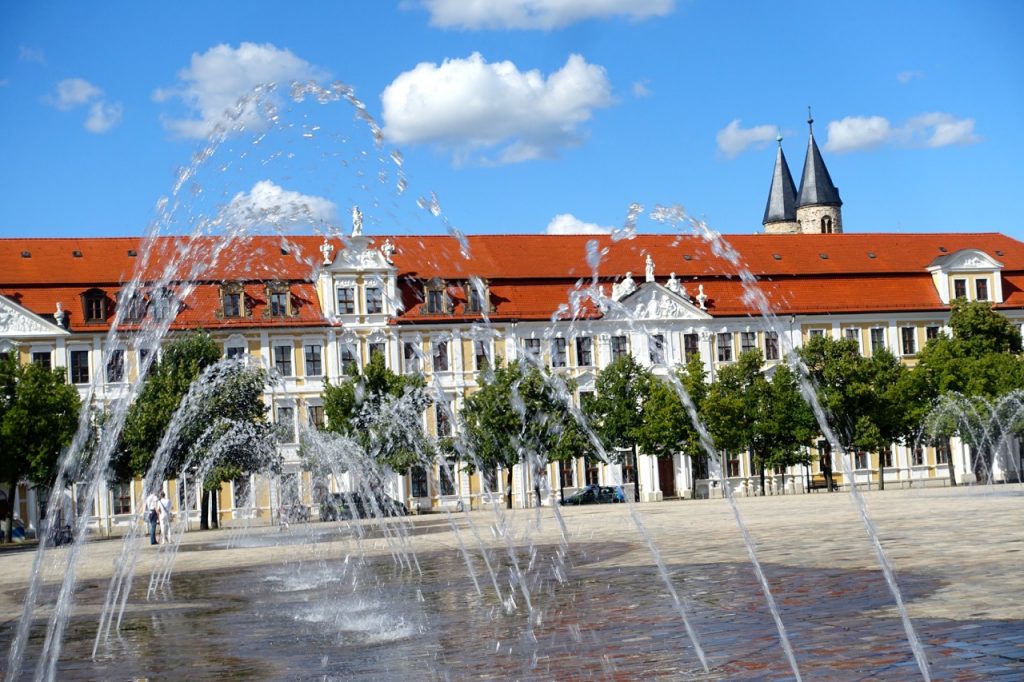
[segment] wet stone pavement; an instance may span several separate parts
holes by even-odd
[[[661,554],[707,657],[710,673],[704,672],[678,612],[627,509],[619,505],[564,510],[565,537],[552,509],[415,518],[387,530],[315,523],[282,534],[270,528],[188,534],[167,591],[146,602],[148,547],[143,548],[138,575],[119,635],[103,644],[95,661],[91,655],[107,583],[101,565],[120,549],[120,541],[95,542],[82,568],[76,608],[58,667],[58,679],[183,679],[272,680],[284,679],[765,680],[793,678],[766,601],[724,501],[642,504],[637,511]],[[935,680],[1024,680],[1024,529],[1024,490],[1007,487],[999,490],[897,491],[868,496],[868,502]],[[847,495],[822,495],[740,501],[804,680],[921,680],[891,594]],[[22,589],[4,569],[20,570],[24,558],[0,554],[0,642],[10,646]],[[46,631],[44,619],[36,622],[22,672],[30,677]]]

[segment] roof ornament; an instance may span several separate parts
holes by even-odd
[[[623,280],[612,285],[612,293],[611,297],[613,301],[618,301],[632,293],[638,288],[635,282],[632,278],[632,272],[627,272]]]
[[[652,257],[650,253],[647,253],[645,261],[645,282],[655,282],[654,269],[654,262]]]
[[[812,116],[811,110],[811,106],[808,104],[808,117],[807,121],[809,128],[809,132],[813,137],[813,124],[814,120]]]
[[[323,258],[323,265],[330,265],[332,262],[332,254],[335,248],[329,242],[328,238],[325,236],[324,240],[319,249]]]
[[[392,255],[396,252],[396,248],[388,237],[379,249],[387,263],[393,264]]]
[[[706,302],[709,297],[705,294],[703,284],[700,284],[698,288],[698,293],[696,298],[698,305],[701,310],[706,310]]]
[[[358,237],[362,236],[363,220],[363,215],[358,206],[353,206],[352,211],[352,223],[353,227],[352,232],[352,237]]]
[[[66,313],[63,309],[62,304],[59,300],[56,304],[56,311],[52,314],[58,326],[63,328],[66,316]]]

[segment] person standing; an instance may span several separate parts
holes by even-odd
[[[144,507],[150,535],[150,545],[157,545],[156,532],[158,520],[158,508],[160,504],[160,499],[155,492],[150,492],[145,501]]]
[[[171,508],[170,501],[165,492],[161,490],[159,501],[157,508],[160,530],[161,542],[165,544],[170,544],[170,530]]]

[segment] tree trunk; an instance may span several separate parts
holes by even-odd
[[[509,467],[506,471],[506,489],[505,493],[506,501],[506,508],[510,510],[512,509],[512,494],[513,472],[513,468]]]
[[[765,482],[765,468],[763,458],[758,458],[761,460],[759,470],[761,495],[764,496],[766,495]]]
[[[948,473],[951,487],[956,487],[955,468],[952,452],[952,448],[951,447],[947,463]]]
[[[203,488],[201,502],[200,525],[200,530],[209,530],[208,514],[210,501],[210,492],[204,489]]]
[[[214,529],[219,529],[219,523],[218,498],[219,496],[219,483],[217,488],[210,492],[210,502],[211,512],[210,527]]]
[[[879,491],[884,491],[885,487],[884,474],[885,470],[883,454],[880,450],[879,455]]]

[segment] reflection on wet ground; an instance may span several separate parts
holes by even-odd
[[[674,582],[686,599],[713,673],[704,676],[678,615],[654,569],[625,565],[637,547],[626,543],[582,543],[565,549],[557,545],[515,549],[525,584],[520,586],[506,549],[490,550],[502,595],[500,600],[478,554],[474,566],[483,594],[477,595],[462,556],[453,551],[418,553],[422,572],[402,568],[389,557],[366,560],[341,556],[238,570],[173,575],[170,591],[158,602],[145,602],[145,584],[137,584],[119,635],[94,662],[91,657],[96,619],[76,616],[68,632],[58,674],[60,680],[95,679],[179,678],[241,680],[316,679],[693,679],[787,679],[792,676],[750,565],[696,562],[669,566]],[[767,569],[805,680],[905,680],[920,676],[879,571],[806,569],[768,564]],[[963,621],[915,619],[936,679],[1024,678],[1024,621]],[[936,575],[900,574],[900,585],[909,603],[943,587]],[[103,601],[106,584],[83,583],[76,599],[81,613]],[[33,631],[24,671],[31,671],[45,632],[42,621]],[[293,536],[270,534],[245,536],[248,542],[289,542]],[[350,532],[342,526],[316,528],[317,533]],[[510,612],[501,605],[511,594],[518,608]],[[0,640],[9,641],[13,633],[9,627]]]

